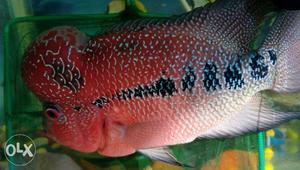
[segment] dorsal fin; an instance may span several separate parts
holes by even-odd
[[[172,33],[176,34],[177,30],[188,28],[190,33],[194,36],[206,37],[209,41],[217,46],[222,46],[227,52],[243,54],[249,51],[249,45],[255,36],[258,26],[264,17],[272,8],[268,1],[250,0],[220,0],[215,3],[206,5],[206,6],[197,8],[187,13],[167,18],[154,18],[130,20],[116,25],[110,29],[102,31],[103,34],[127,31],[129,32],[134,31],[145,31],[150,28],[156,27],[161,30],[166,29],[169,27],[173,27]]]
[[[247,53],[250,49],[250,42],[254,40],[258,28],[261,23],[265,17],[273,8],[272,3],[266,0],[262,1],[256,0],[240,0],[224,1],[220,0],[218,3],[211,5],[208,15],[207,15],[204,23],[201,27],[201,33],[205,36],[215,44],[224,48],[227,52],[232,53],[243,54]]]

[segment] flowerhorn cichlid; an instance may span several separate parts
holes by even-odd
[[[182,166],[171,154],[166,146],[191,142],[197,138],[209,138],[232,137],[252,132],[268,129],[294,118],[298,118],[300,114],[292,112],[286,113],[272,110],[261,93],[265,89],[286,93],[300,91],[300,11],[282,12],[278,16],[258,49],[254,51],[250,51],[250,43],[256,36],[259,24],[263,22],[266,12],[264,2],[245,0],[233,0],[231,1],[220,1],[203,8],[198,8],[188,13],[166,19],[149,19],[128,21],[93,37],[88,37],[76,28],[65,26],[53,28],[43,33],[31,44],[26,53],[22,69],[22,76],[29,89],[43,102],[45,107],[43,112],[45,132],[48,137],[63,145],[84,152],[97,152],[102,155],[114,157],[128,155],[138,151],[154,159]]]

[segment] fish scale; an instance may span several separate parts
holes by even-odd
[[[45,105],[44,117],[47,135],[59,143],[84,152],[98,151],[101,155],[112,156],[124,156],[139,151],[153,158],[174,163],[174,159],[168,154],[162,158],[152,150],[146,149],[191,142],[197,138],[214,138],[235,136],[267,129],[291,119],[299,117],[296,113],[285,113],[274,111],[268,106],[265,98],[261,95],[261,91],[274,88],[286,92],[298,90],[297,67],[291,72],[287,65],[300,66],[297,57],[297,48],[290,50],[288,45],[298,47],[300,33],[296,31],[300,22],[295,19],[298,13],[284,13],[279,17],[261,45],[256,50],[250,50],[250,43],[256,36],[258,27],[267,12],[268,2],[262,2],[246,0],[231,0],[218,2],[203,8],[198,8],[188,13],[166,19],[151,19],[127,21],[92,37],[88,37],[74,27],[56,27],[40,35],[29,48],[23,63],[23,78],[29,89],[33,91]],[[287,60],[286,54],[292,57]],[[291,22],[284,27],[287,21]],[[282,39],[284,44],[280,44]]]

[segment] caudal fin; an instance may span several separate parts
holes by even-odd
[[[280,13],[265,40],[263,44],[263,48],[274,49],[276,54],[275,59],[276,59],[275,80],[273,86],[273,90],[280,92],[293,92],[300,91],[300,11],[287,11]]]

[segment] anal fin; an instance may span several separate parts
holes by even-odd
[[[199,138],[225,138],[239,136],[245,134],[252,133],[265,130],[270,129],[283,123],[296,118],[300,118],[300,114],[297,112],[284,112],[273,110],[269,105],[266,98],[262,96],[261,91],[252,97],[251,101],[247,104],[245,106],[241,111],[233,114],[229,117],[222,123],[215,127],[200,135]]]
[[[159,147],[157,148],[142,149],[138,150],[138,151],[143,154],[149,157],[150,159],[155,160],[161,161],[172,165],[183,167],[188,167],[192,168],[192,166],[187,165],[183,164],[177,160],[173,154],[172,154],[170,149],[167,147]]]

